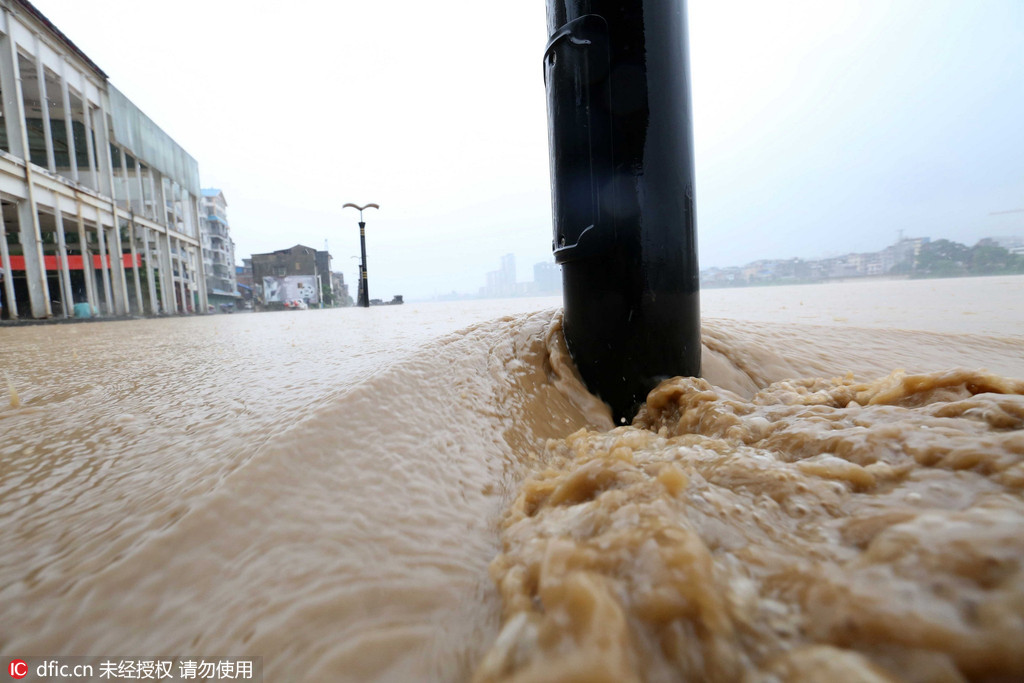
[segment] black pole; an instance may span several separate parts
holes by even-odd
[[[365,222],[359,221],[360,232],[361,252],[361,276],[362,280],[361,285],[361,296],[360,305],[369,308],[367,268],[365,234]]]
[[[588,388],[611,406],[616,421],[630,421],[650,390],[666,377],[699,375],[701,347],[691,111],[685,0],[547,0],[548,43],[544,63],[548,102],[555,259],[562,266],[564,293],[564,330],[568,348]]]

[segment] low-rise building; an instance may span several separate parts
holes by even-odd
[[[247,308],[251,308],[253,300],[253,277],[252,258],[242,259],[243,265],[235,267],[237,289],[240,297],[245,303]]]
[[[283,309],[286,303],[299,300],[309,305],[318,305],[322,299],[319,271],[317,264],[318,256],[317,250],[303,245],[296,245],[290,248],[262,254],[252,254],[253,291],[257,306],[265,310]],[[327,263],[331,258],[327,255]]]

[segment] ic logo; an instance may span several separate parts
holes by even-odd
[[[19,659],[15,659],[10,662],[9,667],[9,672],[10,676],[16,679],[21,679],[28,675],[28,666],[26,662]]]

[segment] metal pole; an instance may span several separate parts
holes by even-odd
[[[359,220],[361,251],[362,255],[360,277],[361,275],[361,293],[359,305],[368,309],[369,303],[366,254],[365,237],[365,223],[362,215],[364,210],[369,208],[380,209],[378,204],[372,203],[362,206],[350,203],[346,203],[342,208],[353,208],[359,211],[360,215],[360,222]]]
[[[629,421],[652,388],[668,376],[699,376],[701,352],[692,132],[685,0],[547,0],[549,42],[543,59],[548,102],[550,156],[553,188],[554,254],[564,273],[564,329],[567,345],[588,388],[611,406],[616,422]]]
[[[362,282],[361,293],[362,297],[360,305],[367,308],[369,307],[367,268],[367,264],[365,238],[365,222],[359,221],[360,232],[361,254],[361,272]]]

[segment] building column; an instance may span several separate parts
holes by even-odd
[[[152,205],[152,212],[147,214],[148,218],[162,224],[158,210],[158,204],[161,194],[156,191],[155,180],[156,173],[153,168],[147,166],[146,180],[149,187],[149,191]]]
[[[149,248],[151,256],[151,262],[150,271],[153,275],[153,286],[155,290],[158,283],[160,284],[160,291],[156,292],[156,306],[154,306],[154,313],[161,314],[166,313],[166,298],[163,292],[164,287],[163,282],[164,278],[162,250],[160,242],[160,233],[155,230],[147,228],[147,247]]]
[[[141,161],[136,155],[135,160],[135,173],[139,196],[139,211],[144,217],[146,214],[146,198],[141,169],[142,165]]]
[[[3,24],[0,28],[4,32],[0,37],[0,87],[5,95],[5,111],[4,122],[10,154],[23,159],[28,156],[22,138],[24,119],[18,119],[17,114],[19,108],[23,113],[23,102],[20,98],[20,76],[17,65],[17,54],[15,42],[10,33],[11,16],[9,11],[4,8],[2,16]]]
[[[171,226],[167,218],[166,201],[167,203],[166,190],[166,184],[162,175],[151,168],[150,171],[154,184],[159,188],[154,187],[155,192],[154,199],[154,203],[159,209],[154,219],[161,224],[169,231]]]
[[[136,234],[135,211],[132,196],[132,186],[133,180],[137,183],[140,200],[140,210],[144,202],[141,192],[142,188],[141,177],[138,173],[141,165],[138,158],[134,158],[136,172],[133,177],[129,173],[127,163],[127,155],[123,147],[119,147],[122,167],[122,176],[126,194],[126,200],[129,214],[128,231],[134,285],[136,302],[139,315],[145,315],[145,308],[141,288],[136,240]]]
[[[162,237],[163,233],[156,231],[154,234],[154,242],[156,249],[155,257],[160,281],[160,291],[159,296],[163,314],[169,314],[171,309],[168,297],[168,288],[167,274],[168,260],[166,256],[166,244]]]
[[[82,78],[82,92],[83,112],[88,164],[91,178],[90,187],[94,190],[100,192],[100,175],[96,165],[96,152],[93,141],[94,135],[92,110],[88,100],[87,89],[87,80],[84,74],[81,74]]]
[[[99,310],[95,288],[95,274],[91,251],[89,250],[81,199],[76,195],[76,203],[77,223],[79,242],[79,248],[83,261],[83,272],[85,280],[86,298],[90,308],[90,314],[94,314]]]
[[[128,225],[128,234],[132,266],[133,280],[137,308],[137,312],[140,316],[145,314],[145,309],[142,296],[141,281],[139,271],[138,255],[136,243],[136,227],[134,219],[134,213],[131,213]]]
[[[38,215],[35,210],[35,203],[29,199],[16,201],[19,226],[19,240],[25,260],[26,278],[29,288],[31,314],[34,319],[48,318],[52,316],[52,308],[50,302],[50,294],[42,251],[42,243]]]
[[[45,75],[45,68],[43,64],[41,45],[37,35],[35,42],[35,54],[38,85],[40,96],[40,106],[44,130],[44,138],[48,170],[52,173],[56,173],[56,167],[49,109],[49,97],[47,91]]]
[[[121,177],[126,195],[126,209],[128,213],[127,228],[130,256],[131,254],[133,280],[135,289],[135,297],[138,315],[145,315],[140,283],[135,235],[134,205],[132,198],[132,184],[127,165],[127,155],[123,147],[118,146],[118,152],[120,156],[122,173]],[[135,159],[136,171],[139,167],[139,161]]]
[[[120,181],[122,182],[126,196],[124,210],[130,212],[134,210],[132,202],[132,191],[127,166],[127,155],[123,147],[118,146],[117,150],[121,163],[121,173]]]
[[[181,297],[181,312],[188,313],[188,301],[185,282],[185,256],[180,239],[174,239],[178,257],[179,273],[179,280],[178,284]]]
[[[70,94],[65,72],[66,74],[67,63],[62,60],[60,78],[62,102],[65,115],[64,119],[67,142],[69,150],[69,163],[71,171],[71,177],[74,182],[79,182],[79,176],[71,106]]]
[[[32,318],[46,318],[52,315],[39,222],[34,194],[34,182],[30,157],[25,115],[23,91],[16,43],[11,34],[12,15],[9,10],[3,9],[3,33],[0,37],[0,88],[5,94],[6,102],[15,106],[6,108],[4,119],[10,153],[24,160],[24,176],[28,199],[16,201],[19,224],[19,238],[24,257]]]
[[[98,111],[100,123],[93,122],[97,145],[101,148],[97,151],[98,171],[103,180],[97,183],[101,193],[105,192],[110,199],[112,218],[112,227],[108,242],[108,250],[111,255],[111,268],[113,268],[115,308],[118,315],[128,315],[130,311],[127,288],[127,281],[123,257],[123,247],[120,234],[121,218],[116,199],[111,151],[111,142],[107,122],[107,115],[101,96]]]
[[[201,247],[190,247],[190,267],[192,279],[192,290],[191,294],[194,301],[195,312],[205,314],[207,311],[203,303],[203,298],[202,294],[203,284],[199,275],[199,267],[198,263],[201,259]]]
[[[100,210],[96,207],[96,213],[98,246],[101,265],[101,279],[104,291],[103,293],[106,306],[106,315],[114,315],[113,299],[111,288],[111,281],[107,251],[105,229],[102,222],[102,215]]]
[[[193,268],[193,272],[195,280],[196,306],[197,312],[204,314],[208,313],[208,301],[206,293],[206,285],[205,280],[202,274],[203,270],[202,265],[202,251],[201,246],[195,246],[192,252]]]
[[[10,319],[14,320],[18,319],[18,312],[13,283],[13,274],[11,269],[9,249],[7,239],[7,233],[2,214],[2,205],[0,205],[0,267],[2,267],[4,273],[3,284],[6,297],[6,302]]]
[[[182,207],[180,213],[183,228],[180,232],[191,237],[196,237],[198,231],[191,225],[192,219],[190,208],[191,196],[189,192],[183,187],[179,187],[178,197]]]
[[[168,184],[171,192],[171,228],[175,231],[180,233],[181,231],[178,226],[179,220],[178,207],[179,193],[177,184],[171,179]]]
[[[174,291],[175,286],[173,270],[172,249],[172,245],[169,230],[164,235],[164,239],[165,258],[167,269],[167,286],[163,289],[167,292],[168,302],[167,313],[178,313],[177,297]]]
[[[171,188],[171,183],[166,177],[160,174],[160,188],[162,204],[161,205],[161,216],[162,222],[166,225],[168,230],[176,230],[176,226],[173,215],[173,199],[170,193]]]
[[[60,206],[60,196],[54,191],[54,212],[56,227],[59,270],[63,291],[62,302],[66,317],[72,317],[74,310],[74,298],[67,255],[66,238],[62,212]]]
[[[114,304],[117,315],[128,315],[130,312],[128,298],[126,271],[123,258],[124,254],[120,231],[120,217],[115,209],[114,216],[114,225],[108,229],[107,249],[110,257],[111,269],[111,274],[113,281]]]
[[[205,269],[205,265],[202,246],[203,242],[203,237],[199,215],[199,205],[198,198],[193,197],[191,200],[191,209],[197,229],[197,233],[199,244],[197,251],[197,260],[198,270],[197,274],[200,302],[204,314],[208,312],[209,304]]]
[[[97,166],[103,181],[99,184],[99,191],[110,197],[112,201],[116,201],[111,150],[111,142],[107,122],[107,114],[103,102],[103,93],[100,94],[96,113],[100,119],[99,123],[93,120],[94,133],[97,147],[96,152]],[[115,225],[118,225],[116,214],[114,218]]]
[[[151,315],[157,315],[159,310],[151,250],[150,246],[151,230],[145,226],[141,226],[142,235],[144,241],[143,252],[146,265],[147,281]]]
[[[171,227],[167,217],[167,209],[166,184],[162,175],[159,177],[159,192],[156,196],[159,202],[159,215],[158,222],[162,222],[165,226],[164,239],[160,244],[163,252],[161,281],[162,285],[161,290],[164,301],[164,309],[166,314],[177,313],[177,305],[174,290],[174,282],[170,235]],[[150,171],[155,181],[156,173],[151,167]]]
[[[193,308],[193,312],[195,312],[195,287],[193,283],[193,275],[192,253],[190,245],[179,240],[179,246],[185,258],[183,268],[185,296],[185,309],[187,310],[190,304]]]

